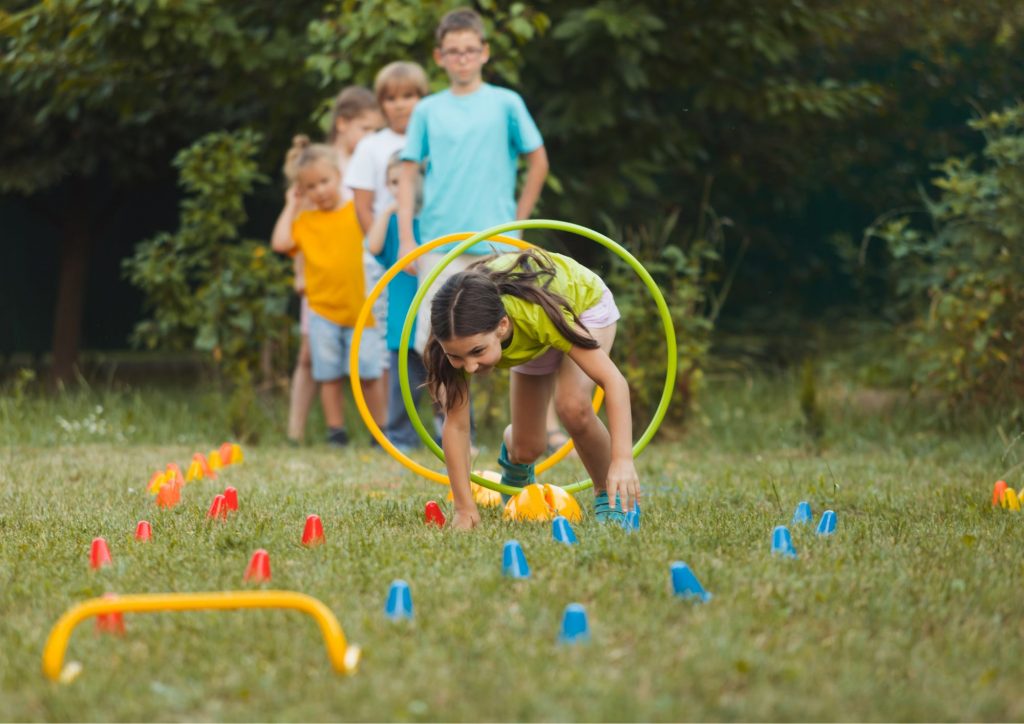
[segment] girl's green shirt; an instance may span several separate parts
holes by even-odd
[[[502,295],[502,301],[513,328],[512,337],[504,348],[498,367],[507,368],[523,364],[537,358],[553,347],[563,352],[569,352],[573,345],[558,330],[554,323],[541,306],[511,295]],[[594,306],[600,301],[606,287],[598,275],[569,257],[557,253],[545,252],[557,272],[546,288],[566,299],[577,316]],[[517,257],[517,253],[501,254],[486,264],[493,269],[509,269]],[[574,324],[570,315],[566,313],[565,318],[570,325]]]

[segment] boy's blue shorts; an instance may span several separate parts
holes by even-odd
[[[326,319],[311,309],[309,317],[309,343],[312,362],[312,371],[313,379],[318,382],[327,382],[337,380],[349,375],[349,359],[354,329],[338,325]],[[366,344],[361,344],[359,364],[359,374],[361,379],[377,379],[381,377],[384,369],[385,361],[376,349],[368,349]],[[377,347],[372,344],[368,347]]]

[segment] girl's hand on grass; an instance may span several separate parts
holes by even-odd
[[[481,520],[479,511],[475,506],[470,510],[462,510],[456,509],[451,522],[452,527],[456,530],[471,530],[479,525]]]
[[[620,460],[612,460],[608,471],[606,485],[609,502],[614,510],[616,506],[616,495],[620,496],[624,512],[632,510],[639,499],[640,492],[639,481],[632,458]]]

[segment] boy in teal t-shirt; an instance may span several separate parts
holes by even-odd
[[[400,257],[415,248],[412,227],[415,198],[415,184],[420,162],[426,161],[422,210],[419,217],[421,236],[425,242],[450,233],[479,231],[494,225],[530,217],[549,169],[542,136],[518,93],[482,82],[482,69],[490,57],[482,22],[476,12],[465,7],[446,14],[436,31],[435,61],[445,69],[450,81],[450,88],[419,101],[407,127],[398,197]],[[415,349],[422,354],[430,328],[429,311],[433,293],[448,277],[474,262],[474,255],[510,250],[507,245],[480,243],[449,265],[428,291],[419,310]],[[421,283],[454,243],[422,256],[416,268]],[[526,156],[527,170],[518,202],[515,196],[518,157]]]

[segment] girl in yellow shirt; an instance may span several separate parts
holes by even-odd
[[[342,446],[349,441],[344,426],[342,384],[349,373],[348,362],[355,322],[365,297],[362,234],[352,202],[342,203],[340,187],[341,173],[337,150],[322,144],[312,144],[303,148],[296,159],[296,182],[288,193],[297,195],[286,207],[295,211],[281,214],[272,238],[272,249],[282,253],[302,252],[305,259],[306,293],[310,308],[309,335],[313,379],[321,383],[321,399],[328,428],[328,442]],[[359,373],[363,379],[379,380],[383,371],[383,359],[360,356]],[[298,196],[312,203],[314,208],[299,212]]]
[[[546,450],[546,410],[553,394],[556,410],[594,484],[597,519],[620,521],[639,499],[639,481],[633,462],[629,385],[608,355],[614,339],[619,314],[610,291],[596,274],[564,255],[531,251],[488,258],[449,278],[433,298],[430,311],[430,335],[424,355],[429,390],[446,410],[442,439],[455,506],[453,525],[460,529],[473,529],[481,520],[469,486],[469,386],[472,374],[486,374],[495,368],[511,368],[510,393],[511,424],[506,427],[499,457],[504,484],[520,487],[534,480],[533,464]],[[594,414],[589,401],[596,383],[605,390],[609,428]]]

